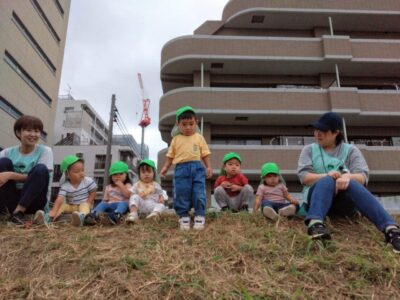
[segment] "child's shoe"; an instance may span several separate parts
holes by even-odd
[[[88,226],[93,226],[97,224],[96,217],[95,213],[90,213],[86,215],[84,219],[83,225]]]
[[[204,230],[205,224],[205,217],[203,216],[197,216],[194,218],[194,222],[193,229],[198,230]]]
[[[125,221],[128,224],[132,224],[139,220],[139,217],[137,212],[133,212],[129,213]]]
[[[190,218],[188,217],[182,217],[179,219],[180,229],[183,230],[190,230]]]
[[[9,222],[14,225],[18,225],[20,226],[25,225],[25,222],[24,213],[20,211],[17,212],[12,214],[9,219]]]
[[[76,211],[72,213],[71,218],[71,223],[72,225],[77,227],[82,226],[84,219],[84,214],[82,214],[79,212]]]
[[[147,219],[151,219],[155,220],[159,218],[160,214],[159,212],[152,212],[145,218]]]
[[[103,225],[104,226],[111,225],[115,224],[114,223],[111,219],[108,213],[104,212],[98,212],[96,216],[97,216],[96,220],[98,220],[99,224]]]
[[[285,217],[292,216],[296,213],[296,206],[292,204],[289,205],[278,210],[278,214]]]
[[[273,208],[266,206],[263,209],[263,215],[268,218],[274,221],[276,221],[279,217],[279,216],[275,211]]]
[[[33,219],[33,223],[37,225],[49,225],[51,222],[49,215],[42,210],[37,210],[35,214]]]
[[[386,240],[387,243],[392,245],[394,254],[395,253],[400,253],[400,228],[396,226],[397,227],[393,226],[392,228],[386,230],[385,234]]]

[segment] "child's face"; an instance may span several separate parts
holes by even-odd
[[[148,166],[145,166],[140,168],[140,180],[146,183],[149,183],[153,181],[154,177],[154,173],[152,168]]]
[[[177,124],[179,128],[180,133],[186,136],[190,136],[194,134],[196,131],[197,125],[197,121],[195,117],[190,118],[192,119],[183,119],[179,120]]]
[[[78,161],[68,168],[67,175],[68,178],[72,185],[73,184],[78,184],[83,180],[85,176],[84,169],[84,164],[80,161]]]
[[[114,183],[118,182],[118,181],[123,183],[124,182],[125,182],[127,175],[126,173],[116,173],[118,174],[113,174],[111,177],[112,182]]]
[[[224,169],[227,175],[227,176],[232,177],[240,173],[241,164],[240,161],[234,158],[227,161],[224,166]]]
[[[274,186],[278,185],[279,181],[279,177],[278,175],[273,173],[271,173],[267,174],[264,178],[264,181],[266,185],[270,186]]]
[[[28,146],[32,146],[36,145],[39,141],[41,135],[41,131],[38,129],[21,129],[21,130],[17,132],[17,136],[20,138],[22,146],[23,145]]]

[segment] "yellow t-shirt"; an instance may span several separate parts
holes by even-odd
[[[176,164],[191,161],[198,161],[211,153],[205,140],[203,136],[198,133],[196,133],[190,136],[187,136],[180,134],[173,138],[170,146],[166,156],[173,159],[173,164]]]

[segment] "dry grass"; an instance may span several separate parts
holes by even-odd
[[[400,283],[400,256],[384,245],[383,236],[365,220],[354,223],[346,220],[332,222],[334,241],[325,246],[319,242],[313,242],[308,239],[302,219],[283,220],[275,224],[269,222],[260,215],[221,213],[210,213],[207,217],[207,228],[202,232],[182,232],[178,229],[176,216],[165,216],[158,224],[144,220],[132,226],[121,225],[114,227],[74,228],[67,224],[60,224],[50,228],[40,227],[25,229],[9,227],[4,223],[0,224],[0,299],[203,299],[261,299],[270,298],[289,299],[342,298],[393,299],[399,297]]]

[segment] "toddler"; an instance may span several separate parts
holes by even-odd
[[[162,211],[165,209],[163,191],[158,181],[155,164],[152,160],[144,159],[139,164],[138,171],[140,180],[133,185],[132,190],[133,195],[130,197],[129,204],[129,208],[130,212],[126,220],[128,224],[134,223],[139,219],[138,212],[145,214],[148,214],[146,218],[148,219],[153,218],[158,218]]]
[[[293,197],[289,193],[280,172],[278,165],[272,162],[268,162],[263,165],[261,169],[261,176],[262,182],[259,186],[256,195],[256,199],[254,204],[253,211],[257,213],[262,200],[262,212],[264,216],[272,220],[277,220],[278,216],[293,216],[296,212],[299,202]]]

